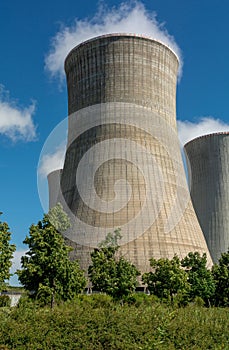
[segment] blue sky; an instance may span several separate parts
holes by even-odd
[[[229,5],[226,0],[218,1],[189,1],[153,0],[121,6],[121,2],[115,1],[100,2],[84,1],[45,1],[33,2],[29,1],[1,0],[0,7],[0,147],[1,152],[0,167],[0,185],[1,201],[0,210],[4,213],[1,219],[8,222],[12,233],[12,241],[17,245],[18,253],[26,248],[22,243],[29,230],[29,226],[42,218],[44,212],[38,192],[37,179],[37,171],[40,155],[44,156],[54,146],[55,157],[49,158],[49,166],[43,162],[39,174],[42,200],[45,201],[45,172],[57,162],[63,151],[60,146],[65,134],[67,111],[67,92],[62,66],[67,39],[76,44],[84,38],[85,31],[92,36],[97,29],[107,31],[111,28],[125,28],[138,34],[145,34],[153,28],[177,45],[181,54],[183,65],[182,74],[177,89],[177,117],[180,121],[179,126],[181,140],[185,141],[195,136],[213,131],[229,130],[229,109],[228,105],[229,83],[229,47],[228,42],[229,24],[228,17]],[[61,122],[56,134],[52,130]],[[48,140],[42,154],[42,149],[47,139]],[[51,132],[53,137],[48,138]],[[61,140],[57,140],[60,134]]]

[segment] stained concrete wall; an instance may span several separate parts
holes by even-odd
[[[189,164],[189,174],[191,190],[191,195],[194,207],[207,242],[213,261],[217,262],[222,252],[226,252],[229,247],[229,133],[216,133],[196,138],[185,145],[186,154]]]
[[[57,204],[59,192],[60,190],[60,181],[61,177],[62,169],[58,169],[48,174],[48,179],[49,197],[49,208],[51,208],[55,206]]]
[[[90,252],[108,233],[120,226],[123,237],[120,243],[120,252],[143,272],[150,270],[149,259],[154,256],[155,258],[166,257],[171,258],[176,254],[182,258],[190,251],[206,252],[211,266],[211,260],[206,243],[191,202],[182,162],[176,128],[176,81],[179,62],[174,52],[160,42],[142,37],[121,34],[103,36],[83,43],[71,51],[66,60],[65,65],[68,87],[69,123],[68,144],[64,166],[61,178],[61,192],[58,199],[73,220],[73,228],[68,237],[69,242],[75,249],[73,253],[86,271],[90,260]]]
[[[96,38],[83,43],[79,45],[70,52],[65,61],[65,67],[68,90],[68,107],[69,115],[78,110],[92,105],[110,102],[127,102],[146,107],[166,119],[171,126],[176,127],[175,117],[176,105],[176,85],[178,64],[178,59],[174,52],[162,43],[151,39],[132,35],[112,34]]]

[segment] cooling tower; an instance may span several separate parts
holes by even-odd
[[[121,228],[120,254],[133,263],[143,272],[150,271],[149,258],[172,257],[176,254],[182,258],[191,251],[206,252],[211,265],[211,260],[206,243],[191,202],[182,162],[176,127],[176,90],[177,74],[179,63],[176,54],[168,47],[161,42],[140,36],[121,34],[113,34],[94,38],[79,45],[70,52],[65,61],[65,69],[67,78],[69,118],[67,151],[61,178],[61,189],[58,200],[62,203],[73,223],[72,231],[66,234],[70,243],[74,248],[75,257],[79,259],[82,267],[86,270],[90,261],[90,251],[106,238],[106,234],[117,228]]]
[[[57,169],[48,174],[48,180],[49,198],[49,208],[50,208],[54,207],[57,203],[58,201],[58,197],[60,190],[60,181],[61,177],[62,169]]]
[[[228,251],[229,245],[229,132],[224,133],[217,133],[199,137],[189,142],[185,146],[186,155],[189,165],[189,173],[192,201],[202,229],[204,234],[214,263],[216,263],[220,257],[222,252]]]

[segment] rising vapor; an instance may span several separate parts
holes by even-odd
[[[181,144],[183,145],[195,138],[204,135],[216,132],[222,132],[229,131],[229,124],[224,123],[222,120],[218,119],[213,119],[215,118],[208,116],[210,117],[204,117],[198,118],[198,122],[182,121],[178,120],[178,133]]]
[[[66,149],[66,145],[67,144],[63,143],[52,152],[44,154],[41,159],[39,169],[39,174],[44,178],[51,172],[55,170],[63,168],[65,155]]]
[[[53,77],[59,77],[62,82],[64,75],[64,60],[71,49],[82,42],[93,37],[105,34],[116,33],[127,33],[145,35],[163,42],[173,49],[180,58],[180,71],[179,75],[181,76],[182,64],[181,51],[174,39],[167,31],[163,24],[157,21],[155,12],[150,13],[141,2],[127,3],[121,3],[120,7],[115,7],[108,9],[104,7],[100,7],[95,15],[90,19],[76,19],[71,27],[64,27],[51,39],[51,48],[45,60],[45,67],[50,72]]]

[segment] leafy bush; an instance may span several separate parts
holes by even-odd
[[[201,256],[199,252],[191,252],[181,260],[176,254],[172,259],[164,258],[157,259],[153,258],[150,259],[150,263],[152,271],[143,274],[142,279],[143,283],[147,285],[148,290],[153,294],[160,298],[160,300],[168,304],[173,304],[179,306],[185,306],[190,302],[194,301],[197,296],[204,302],[205,306],[210,306],[214,304],[214,300],[216,296],[217,286],[222,285],[222,283],[217,283],[221,279],[222,281],[222,269],[215,267],[213,269],[213,274],[207,267],[207,257],[205,253]],[[229,259],[226,258],[226,265],[224,260],[223,272],[224,272],[223,278],[226,282],[223,289],[225,296],[225,301],[228,295],[228,278],[229,274],[228,263]],[[227,306],[224,301],[223,305]]]
[[[212,349],[229,349],[229,337],[228,330],[229,326],[228,309],[200,307],[193,303],[184,308],[177,308],[165,305],[155,301],[151,296],[144,296],[140,293],[132,296],[132,304],[125,303],[121,304],[120,301],[114,301],[108,296],[102,294],[76,297],[72,302],[68,301],[51,309],[47,307],[40,308],[35,304],[29,302],[26,308],[26,301],[19,303],[18,307],[4,311],[0,309],[0,334],[1,344],[5,346],[5,350],[11,349],[24,350],[22,349],[45,350],[57,349],[62,350],[76,350],[80,349],[101,350],[105,349],[114,350],[160,350],[187,349],[191,350]]]
[[[0,344],[0,350],[9,350],[9,348],[7,346],[3,345]]]
[[[11,303],[10,297],[7,295],[0,295],[0,307],[10,307]]]
[[[214,305],[224,307],[229,307],[229,249],[228,251],[222,254],[220,259],[219,260],[218,264],[215,264],[212,269],[212,272],[215,283],[216,288],[213,303],[214,301]]]
[[[14,251],[16,250],[16,246],[14,244],[10,244],[11,236],[11,232],[9,232],[9,227],[7,223],[5,222],[1,222],[0,220],[0,291],[4,290],[5,284],[5,280],[8,280],[10,277],[10,269],[12,265],[12,260]],[[1,216],[2,212],[0,212]]]
[[[193,301],[193,304],[199,307],[204,307],[205,305],[205,301],[200,297],[195,297]]]
[[[122,299],[134,292],[134,291],[138,284],[137,277],[141,274],[134,265],[122,257],[117,257],[117,253],[119,249],[117,242],[117,240],[121,238],[120,229],[114,230],[114,234],[109,233],[104,241],[100,243],[100,247],[94,249],[91,255],[92,264],[88,267],[88,274],[94,290],[106,293],[116,299]]]
[[[108,308],[113,306],[114,304],[113,298],[110,296],[104,293],[97,293],[99,294],[83,295],[83,294],[78,296],[78,298],[81,302],[81,304],[88,305],[88,303],[91,307],[96,308]]]
[[[142,292],[138,292],[140,293],[134,293],[128,296],[124,299],[124,303],[126,303],[129,305],[133,305],[136,307],[145,306],[149,306],[154,304],[161,303],[160,299],[157,296],[153,295],[148,295]]]
[[[38,224],[30,227],[29,235],[25,238],[24,243],[29,246],[29,251],[21,258],[22,268],[21,270],[17,270],[17,273],[19,280],[27,291],[33,291],[33,296],[41,300],[41,304],[45,304],[49,302],[52,308],[56,301],[61,299],[66,301],[72,299],[83,290],[86,284],[86,279],[82,270],[76,260],[72,261],[69,258],[69,254],[72,248],[66,245],[63,237],[56,228],[62,225],[66,226],[67,218],[66,214],[62,211],[60,206],[55,207],[51,211],[53,223],[54,217],[58,217],[58,212],[60,218],[65,218],[54,227],[51,223],[49,218],[49,214],[44,215],[43,220],[38,222]]]
[[[189,287],[187,274],[181,267],[181,263],[179,258],[175,255],[170,261],[168,258],[161,258],[157,260],[153,258],[150,259],[150,264],[152,271],[143,274],[142,279],[143,283],[147,285],[148,290],[159,298],[166,300],[171,303],[174,303],[174,298],[177,294],[181,294],[185,293]]]

